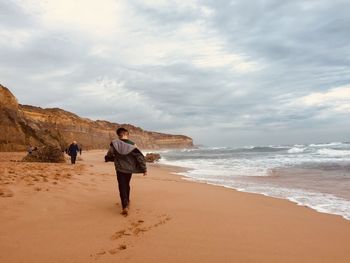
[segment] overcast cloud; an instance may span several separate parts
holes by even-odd
[[[237,146],[340,141],[350,141],[350,0],[295,0],[291,1],[271,0],[185,0],[20,0],[0,0],[0,83],[8,87],[17,97],[20,103],[48,107],[59,107],[92,119],[105,119],[113,122],[134,124],[148,130],[185,134],[193,137],[196,144]]]

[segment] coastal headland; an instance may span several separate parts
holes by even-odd
[[[147,149],[184,148],[189,148],[193,147],[193,139],[184,135],[174,135],[151,131],[147,131],[130,124],[122,124],[114,123],[103,120],[92,120],[81,117],[73,113],[57,108],[50,108],[44,109],[40,107],[19,104],[16,98],[7,87],[0,85],[0,151],[23,151],[27,149],[29,145],[41,146],[50,144],[65,149],[73,140],[78,141],[79,145],[86,149],[104,149],[116,136],[115,132],[118,127],[122,126],[128,129],[130,133],[130,137],[140,148]]]

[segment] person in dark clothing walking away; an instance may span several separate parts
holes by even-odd
[[[129,133],[127,129],[123,128],[119,128],[117,131],[118,139],[112,141],[112,142],[105,158],[106,162],[110,161],[114,161],[117,176],[119,192],[122,206],[122,210],[121,214],[127,216],[130,202],[130,181],[133,173],[141,173],[145,176],[147,175],[147,171],[146,162],[144,157],[140,150],[136,147],[135,143],[128,139]]]
[[[78,153],[79,151],[81,156],[81,150],[78,145],[76,141],[73,141],[73,142],[69,147],[67,152],[68,154],[71,158],[71,164],[75,164]]]

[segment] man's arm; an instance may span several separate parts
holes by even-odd
[[[138,149],[135,149],[133,152],[134,155],[136,160],[144,175],[145,177],[147,174],[147,169],[145,157],[143,155]]]
[[[114,152],[115,152],[113,144],[111,144],[109,149],[105,157],[105,162],[113,162],[115,158],[115,156]]]

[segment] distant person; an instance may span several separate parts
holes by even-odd
[[[122,210],[121,214],[127,216],[130,202],[130,181],[133,173],[141,173],[145,176],[147,175],[147,171],[145,159],[143,155],[139,149],[138,149],[133,141],[129,140],[129,133],[127,129],[123,128],[118,128],[116,132],[118,136],[118,139],[113,140],[107,153],[105,157],[106,162],[110,161],[114,161],[117,176],[119,192],[122,206]]]
[[[33,152],[38,150],[38,148],[31,145],[30,145],[27,150],[28,154],[32,154]]]
[[[32,154],[32,153],[34,149],[35,148],[31,145],[30,144],[27,150],[28,154]]]
[[[82,153],[76,141],[73,141],[73,142],[69,147],[67,152],[68,154],[71,158],[71,164],[75,164],[78,153],[79,151],[81,156],[81,152]]]

